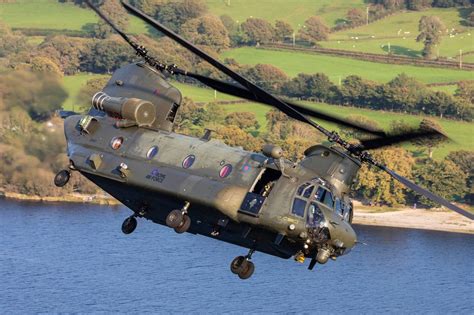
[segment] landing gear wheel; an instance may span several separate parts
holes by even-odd
[[[166,225],[172,228],[178,228],[183,222],[183,213],[180,211],[182,210],[172,210],[168,215],[166,219]]]
[[[247,262],[243,264],[243,268],[238,274],[239,278],[244,280],[249,278],[253,275],[255,268],[253,262],[246,260],[244,261]]]
[[[65,186],[68,182],[70,178],[71,174],[70,171],[66,170],[62,170],[56,174],[54,178],[54,182],[55,186],[60,187],[61,187]]]
[[[247,262],[246,258],[243,256],[239,256],[235,258],[234,259],[231,263],[230,268],[232,273],[237,274],[238,274],[243,270],[245,262]]]
[[[191,224],[191,220],[189,216],[184,214],[182,222],[178,227],[174,228],[175,232],[179,234],[185,233],[189,228]]]
[[[137,221],[135,217],[136,216],[131,216],[124,220],[124,221],[122,225],[122,232],[125,234],[130,234],[136,229],[137,225]]]

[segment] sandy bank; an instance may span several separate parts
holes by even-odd
[[[457,213],[450,211],[415,209],[405,209],[397,211],[381,212],[376,212],[376,208],[374,206],[374,210],[357,209],[357,205],[355,208],[353,224],[381,226],[430,230],[463,233],[474,234],[474,221],[464,217]]]

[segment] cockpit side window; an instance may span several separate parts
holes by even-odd
[[[325,193],[326,190],[321,187],[319,187],[317,191],[315,196],[315,200],[320,201],[318,202],[322,202],[324,197]]]
[[[342,217],[344,213],[343,205],[340,199],[336,197],[335,202],[335,210],[338,215]]]
[[[295,215],[302,217],[304,216],[306,206],[307,202],[304,200],[297,198],[295,198],[293,203],[292,212]]]
[[[310,186],[304,190],[303,195],[304,198],[310,198],[312,193],[314,189],[314,186],[312,185]]]
[[[334,206],[334,202],[332,194],[330,191],[326,191],[324,197],[323,203],[329,207],[329,208],[333,208]]]
[[[305,183],[303,184],[298,188],[297,193],[298,196],[301,196],[306,188],[311,185],[309,184],[311,183]]]

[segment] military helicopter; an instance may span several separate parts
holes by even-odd
[[[117,70],[104,88],[93,96],[91,109],[84,115],[69,112],[64,114],[64,127],[70,165],[56,175],[54,181],[58,188],[66,185],[73,171],[79,172],[132,210],[133,214],[122,223],[122,232],[131,234],[137,226],[137,218],[144,218],[173,229],[178,233],[199,234],[247,248],[248,254],[236,257],[231,263],[230,271],[242,279],[248,279],[254,272],[255,267],[251,259],[255,251],[287,259],[293,257],[300,262],[311,259],[308,269],[350,252],[357,242],[357,237],[352,227],[353,207],[349,197],[350,187],[362,163],[367,163],[384,171],[411,189],[471,219],[473,215],[407,180],[373,159],[366,150],[378,148],[416,138],[440,135],[435,132],[414,132],[391,136],[281,99],[271,95],[128,3],[121,1],[128,11],[203,59],[233,79],[236,83],[230,83],[188,72],[173,65],[167,65],[150,56],[145,47],[139,45],[118,28],[98,9],[86,1],[93,10],[105,21],[133,48],[144,61],[127,65]],[[297,163],[284,159],[282,148],[269,144],[264,146],[262,152],[250,152],[228,146],[212,138],[212,133],[208,130],[200,139],[172,132],[173,124],[182,99],[180,92],[165,78],[171,74],[193,78],[218,91],[275,107],[294,119],[309,124],[327,136],[331,145],[317,144],[307,149],[303,160]],[[326,130],[307,116],[333,122],[365,132],[375,137],[355,145],[343,140],[337,133]]]

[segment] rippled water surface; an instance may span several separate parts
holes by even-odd
[[[271,313],[275,312],[292,313],[360,312],[369,313],[387,312],[474,313],[474,236],[458,234],[387,228],[356,227],[359,237],[367,246],[360,245],[349,254],[323,266],[317,266],[312,273],[292,260],[283,260],[259,253],[253,256],[257,271],[250,280],[242,281],[229,272],[229,263],[235,256],[247,253],[244,249],[200,236],[178,235],[170,229],[142,220],[134,234],[126,236],[119,231],[122,221],[130,212],[124,207],[107,207],[83,205],[53,205],[0,201],[0,313],[114,313],[118,312],[135,313]]]

